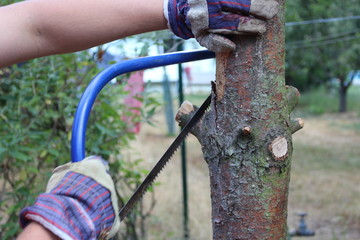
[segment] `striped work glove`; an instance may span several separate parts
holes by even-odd
[[[266,30],[265,21],[260,19],[271,19],[277,14],[278,8],[278,3],[274,0],[226,0],[222,1],[218,0],[164,0],[164,14],[168,22],[169,28],[178,36],[184,39],[195,37],[200,44],[212,51],[217,52],[223,52],[235,50],[235,44],[227,38],[222,35],[227,34],[263,34]]]
[[[23,209],[20,214],[20,223],[23,228],[32,221],[37,222],[57,236],[63,239],[82,239],[86,240],[93,239],[108,239],[114,236],[119,228],[119,224],[117,200],[113,182],[108,172],[108,167],[107,162],[98,157],[93,156],[76,163],[69,163],[58,167],[54,170],[47,187],[47,192],[38,196],[34,205]]]

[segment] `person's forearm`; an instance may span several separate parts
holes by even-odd
[[[164,29],[166,28],[166,21],[163,15],[163,0],[149,0],[145,1],[135,0],[106,0],[102,1],[94,0],[31,0],[20,3],[0,8],[0,31],[2,35],[0,38],[0,67],[6,66],[15,63],[29,59],[54,54],[72,52],[84,49],[128,36],[140,33]]]
[[[18,237],[17,240],[40,240],[38,239],[45,240],[59,240],[59,238],[52,233],[46,229],[41,225],[35,222],[31,222]]]

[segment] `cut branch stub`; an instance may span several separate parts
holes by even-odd
[[[288,143],[286,137],[282,136],[279,136],[272,141],[269,146],[269,150],[276,161],[281,161],[285,160],[288,155]]]
[[[250,135],[252,130],[251,127],[247,126],[243,128],[242,129],[242,134],[246,136],[249,136]]]
[[[297,119],[292,120],[290,124],[290,128],[292,133],[294,133],[298,131],[303,128],[305,123],[303,119],[299,118],[295,118]]]
[[[185,119],[181,117],[189,115],[192,112],[194,112],[194,107],[192,103],[188,101],[184,101],[181,105],[177,112],[176,117],[175,115],[175,120],[178,122],[181,127],[184,127],[187,122],[190,118],[186,117],[186,119]],[[185,121],[181,121],[184,120],[186,120]],[[184,124],[183,122],[184,122],[186,123]]]
[[[198,107],[193,105],[192,103],[188,101],[184,101],[181,105],[176,114],[175,119],[180,127],[185,127],[188,122],[195,114],[198,108]],[[198,126],[200,125],[198,123],[196,127],[195,125],[191,131],[192,134],[198,138],[200,130]],[[202,121],[201,119],[200,122]]]

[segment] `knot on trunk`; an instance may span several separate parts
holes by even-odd
[[[297,105],[300,99],[300,94],[297,88],[296,88],[292,86],[288,86],[287,84],[286,89],[286,97],[287,103],[289,110],[289,115],[292,112]]]

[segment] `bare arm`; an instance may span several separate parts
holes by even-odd
[[[29,59],[53,54],[66,53],[85,49],[128,36],[145,32],[166,29],[166,21],[163,15],[163,0],[104,0],[100,1],[96,0],[30,0],[0,8],[0,67],[5,66]]]
[[[31,222],[18,237],[17,240],[39,240],[37,239],[46,240],[59,240],[59,238],[46,229],[41,225],[35,222]]]

